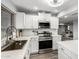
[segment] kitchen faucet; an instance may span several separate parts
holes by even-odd
[[[16,37],[17,30],[14,26],[10,26],[6,29],[6,33],[7,39],[6,38],[6,43],[7,45],[10,41],[11,40],[13,39],[14,34],[14,32]],[[9,37],[9,38],[8,39],[8,37]]]

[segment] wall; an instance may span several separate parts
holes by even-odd
[[[78,20],[74,20],[73,23],[73,39],[78,39]]]
[[[24,29],[22,35],[25,36],[33,36],[34,35],[32,31],[34,30],[30,29]]]
[[[33,29],[26,29],[24,30],[23,31],[22,36],[31,36],[36,35],[33,31]],[[34,30],[40,32],[44,31],[48,31],[52,33],[52,35],[57,35],[58,34],[58,30],[52,29],[41,29],[37,30]]]

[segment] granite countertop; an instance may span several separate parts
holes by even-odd
[[[21,50],[17,50],[19,51],[11,51],[1,52],[1,59],[23,59],[24,55],[23,57],[23,53],[21,53]]]
[[[77,55],[78,55],[78,40],[70,40],[66,41],[62,41],[57,43],[60,45],[61,45],[67,49],[71,52]]]
[[[1,59],[15,59],[13,58],[18,59],[23,59],[25,54],[25,52],[28,47],[28,45],[31,39],[29,38],[31,37],[21,37],[20,40],[27,40],[27,42],[23,48],[18,50],[6,51],[1,52]],[[18,39],[19,41],[19,38]]]

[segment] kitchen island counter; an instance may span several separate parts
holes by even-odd
[[[78,59],[78,40],[70,40],[66,41],[62,41],[58,42],[58,53],[59,59],[65,59],[69,58],[72,59]]]

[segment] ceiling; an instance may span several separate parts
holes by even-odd
[[[39,11],[39,10],[43,10],[43,11],[50,11],[51,13],[58,14],[64,11],[64,12],[66,11],[67,12],[68,10],[71,10],[73,8],[74,9],[74,7],[76,6],[76,8],[78,7],[78,0],[64,0],[64,3],[63,3],[64,4],[58,7],[52,7],[48,5],[48,3],[47,0],[11,0],[18,10],[19,11],[27,12],[27,11],[30,12],[30,11],[37,11],[38,10]],[[60,17],[60,19],[63,19],[61,20],[62,23],[64,21],[64,22],[66,21],[69,22],[67,21],[69,19],[70,22],[70,18],[72,22],[72,17],[70,16],[68,18]],[[73,17],[76,18],[78,14],[76,16]],[[72,12],[71,12],[72,13]],[[67,20],[66,20],[67,19]]]
[[[74,15],[72,15],[65,17],[60,18],[60,22],[63,23],[68,23],[72,24],[74,22],[72,21],[78,20],[78,14]]]

